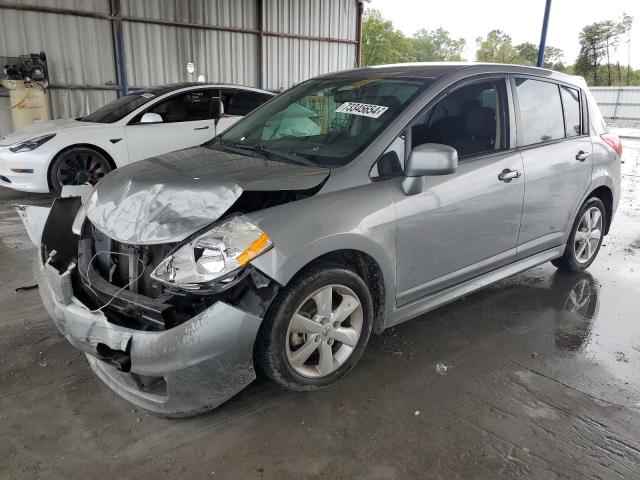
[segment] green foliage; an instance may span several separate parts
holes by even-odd
[[[478,37],[476,41],[478,48],[476,52],[476,59],[481,62],[502,63],[516,63],[518,53],[513,44],[510,36],[500,30],[492,30],[487,34],[486,38]]]
[[[439,27],[438,29],[429,31],[424,28],[415,33],[411,40],[413,57],[418,61],[422,62],[429,61],[462,61],[462,52],[466,43],[463,38],[455,39],[451,38],[449,32]]]
[[[538,51],[538,46],[530,42],[513,45],[511,37],[500,30],[491,30],[485,38],[479,36],[476,40],[478,48],[476,52],[476,59],[481,62],[502,63],[529,65],[536,66]],[[562,62],[563,53],[561,49],[551,46],[545,47],[544,64],[545,68],[549,68],[564,71],[566,68]]]
[[[580,52],[576,60],[575,69],[576,73],[585,77],[590,85],[612,85],[621,83],[631,85],[634,77],[633,72],[629,65],[626,70],[626,75],[623,75],[622,69],[616,65],[612,65],[610,59],[611,54],[617,50],[621,37],[629,35],[633,22],[633,17],[623,14],[619,22],[608,20],[598,22],[585,26],[579,34]],[[602,69],[602,62],[606,62]]]
[[[449,32],[441,28],[433,30],[421,29],[409,38],[394,27],[392,22],[383,18],[379,10],[367,9],[364,14],[361,57],[363,66],[405,62],[462,61],[462,53],[465,47],[465,40],[461,38],[452,38]],[[634,18],[624,13],[618,22],[607,20],[585,26],[579,35],[580,53],[574,65],[563,64],[563,53],[561,49],[550,46],[545,47],[544,66],[551,69],[584,76],[590,85],[640,85],[640,71],[627,67],[611,64],[610,57],[621,41],[630,41],[630,33]],[[498,29],[489,31],[486,37],[476,38],[476,61],[531,65],[536,65],[538,50],[537,44],[526,42],[514,45],[510,35]]]
[[[363,65],[376,65],[403,62],[428,61],[451,61],[462,60],[461,55],[465,45],[465,39],[452,39],[448,32],[440,28],[436,30],[430,31],[423,29],[419,31],[412,37],[407,37],[401,32],[395,29],[392,22],[384,19],[379,11],[372,9],[368,9],[364,13],[361,57]]]
[[[399,31],[395,29],[391,21],[385,20],[379,11],[371,9],[365,11],[362,28],[363,28],[361,56],[363,65],[373,65],[413,61],[411,54],[411,46],[409,40]]]

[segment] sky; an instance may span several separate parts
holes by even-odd
[[[423,28],[431,30],[441,27],[448,31],[455,38],[463,37],[467,43],[464,57],[468,60],[475,60],[476,38],[487,34],[490,30],[501,29],[512,37],[514,44],[525,42],[539,43],[545,4],[545,0],[479,0],[475,1],[463,0],[436,1],[420,0],[371,0],[364,6],[379,10],[385,18],[392,21],[395,27],[408,36]],[[564,62],[569,65],[574,62],[579,52],[578,34],[585,25],[604,20],[619,20],[623,12],[634,16],[634,25],[631,34],[631,65],[635,68],[640,68],[640,0],[552,0],[551,11],[546,44],[562,49],[565,55]],[[627,65],[629,59],[626,39],[624,39],[612,60],[612,64],[619,60],[622,65]]]

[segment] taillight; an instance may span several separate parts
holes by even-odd
[[[618,155],[622,156],[622,144],[620,139],[617,135],[608,133],[606,134],[602,134],[601,137]]]

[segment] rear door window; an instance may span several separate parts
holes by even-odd
[[[224,111],[224,113],[230,116],[244,116],[271,98],[272,96],[257,92],[237,90],[226,90],[222,92],[222,100]]]
[[[563,106],[565,121],[566,136],[569,137],[577,136],[581,134],[580,116],[580,94],[579,90],[563,86],[560,88]]]
[[[559,88],[558,84],[526,78],[516,78],[515,82],[519,108],[518,143],[521,146],[547,142],[565,138],[564,120]]]
[[[207,120],[212,118],[212,112],[213,90],[209,89],[204,89],[200,90],[194,90],[175,95],[149,108],[147,112],[159,114],[162,118],[164,123],[171,123]]]

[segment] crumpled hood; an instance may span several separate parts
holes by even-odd
[[[73,128],[84,128],[97,125],[95,123],[83,122],[73,119],[58,119],[29,125],[23,128],[18,131],[1,138],[0,139],[0,146],[6,146],[25,141],[43,135],[62,132],[61,131]]]
[[[244,191],[304,190],[317,186],[330,174],[328,169],[300,166],[214,150],[203,147],[195,147],[144,160],[113,171],[98,183],[85,206],[87,216],[93,225],[106,235],[121,243],[134,244],[154,244],[178,242],[216,220],[230,208]]]

